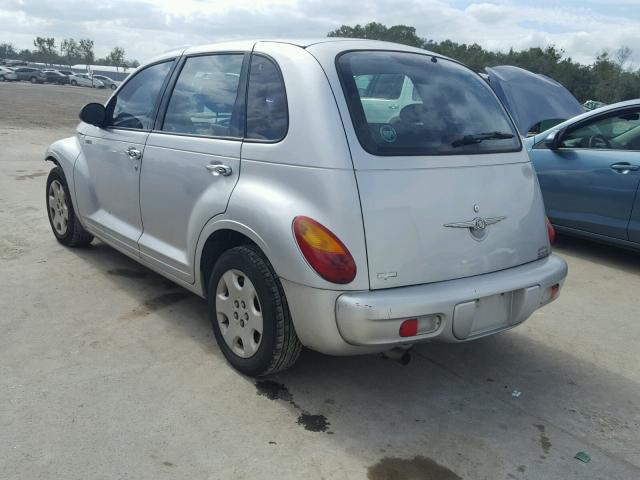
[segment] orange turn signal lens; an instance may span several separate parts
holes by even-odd
[[[356,266],[352,256],[344,244],[328,229],[316,221],[306,216],[296,216],[293,222],[293,229],[297,243],[303,255],[310,265],[321,277],[330,282],[340,284],[350,283],[356,277]]]

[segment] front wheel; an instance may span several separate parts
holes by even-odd
[[[296,334],[282,287],[270,264],[256,247],[247,245],[235,247],[223,253],[216,263],[211,273],[208,286],[208,300],[212,325],[217,342],[228,362],[241,373],[251,376],[261,376],[275,373],[291,367],[298,359],[302,346]]]
[[[63,245],[72,247],[88,245],[93,240],[93,236],[82,227],[74,211],[64,172],[57,166],[51,170],[47,179],[46,188],[46,202],[49,221],[55,237]]]
[[[38,81],[39,80],[35,77],[31,77],[30,80],[30,81],[32,84],[36,84]]]
[[[110,86],[111,90],[114,90],[118,87],[114,84],[111,84]]]
[[[0,81],[2,81],[2,82],[6,81],[6,79],[4,75],[0,75]]]
[[[77,86],[78,84],[76,80],[73,80],[70,82],[72,86]]]

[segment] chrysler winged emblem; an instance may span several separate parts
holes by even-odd
[[[505,219],[505,216],[498,216],[496,217],[477,217],[469,221],[455,222],[444,224],[445,227],[456,228],[467,228],[475,240],[482,240],[486,235],[486,230],[487,226],[495,224]]]

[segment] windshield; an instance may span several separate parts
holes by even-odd
[[[422,54],[384,51],[355,51],[342,54],[337,61],[338,71],[358,139],[365,150],[375,155],[391,156],[398,155],[440,155],[473,154],[517,151],[521,149],[520,139],[510,119],[486,82],[467,68],[454,62]]]

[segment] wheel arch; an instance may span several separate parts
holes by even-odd
[[[236,246],[245,245],[250,245],[255,247],[259,250],[269,263],[271,263],[268,249],[262,237],[248,227],[238,222],[226,219],[214,219],[206,225],[200,235],[196,252],[196,259],[195,264],[198,269],[196,273],[203,296],[206,298],[208,293],[208,283],[210,273],[217,260],[225,251]]]
[[[77,206],[75,191],[74,170],[75,163],[81,153],[80,143],[77,136],[73,136],[55,142],[50,145],[47,150],[44,157],[45,161],[51,162],[62,169],[66,179],[69,190],[71,195],[71,199],[75,209]]]

